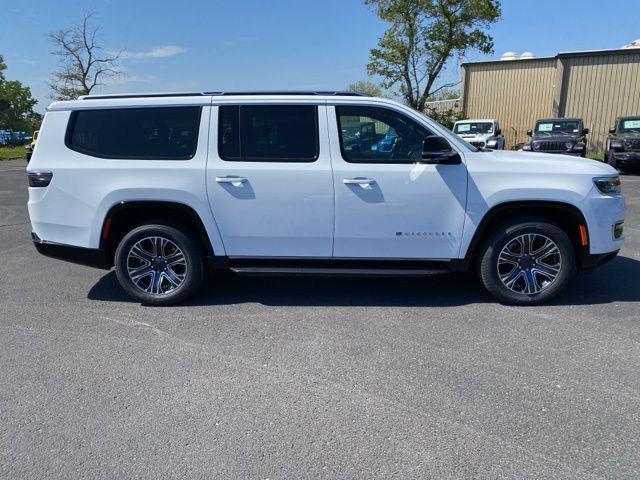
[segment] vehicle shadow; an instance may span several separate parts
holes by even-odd
[[[178,306],[228,305],[242,303],[257,303],[269,306],[406,306],[446,307],[495,302],[492,296],[486,292],[473,273],[454,273],[423,278],[264,277],[240,277],[227,272],[211,273],[198,295]],[[601,267],[592,275],[586,275],[573,279],[569,286],[551,305],[579,305],[602,304],[620,301],[640,301],[640,261],[626,257],[618,257],[610,263]],[[89,300],[106,301],[133,302],[119,286],[114,272],[109,272],[92,287],[88,294]]]

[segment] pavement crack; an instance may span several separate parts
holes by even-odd
[[[31,223],[27,221],[27,222],[14,223],[10,224],[6,224],[0,225],[0,229],[1,228],[16,226],[25,225]]]

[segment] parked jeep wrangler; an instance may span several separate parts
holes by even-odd
[[[537,121],[534,130],[527,130],[527,135],[532,137],[532,141],[523,145],[522,150],[528,151],[561,154],[584,157],[586,156],[586,136],[590,131],[584,127],[582,119],[578,118],[552,118],[550,119],[541,119]]]
[[[474,146],[481,149],[485,148],[501,150],[505,148],[505,140],[500,128],[497,120],[493,119],[472,119],[468,120],[463,120],[455,122],[453,129],[454,133]]]
[[[605,162],[622,172],[631,167],[636,167],[640,166],[640,116],[630,116],[626,117],[619,117],[616,121],[615,126],[610,129],[605,148]]]

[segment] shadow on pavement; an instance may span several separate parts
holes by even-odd
[[[494,302],[493,298],[482,287],[475,275],[468,273],[455,273],[422,278],[355,278],[299,277],[240,277],[227,272],[211,273],[198,295],[179,306],[225,305],[251,302],[272,306],[424,306],[430,307],[459,306],[475,303]],[[550,304],[556,305],[584,305],[625,301],[640,301],[640,261],[625,257],[618,257],[611,262],[597,269],[592,275],[581,276],[572,280],[567,290]],[[91,289],[87,297],[91,300],[133,302],[119,286],[113,270],[101,278]]]

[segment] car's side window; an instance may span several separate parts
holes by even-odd
[[[414,163],[420,161],[424,139],[433,133],[413,120],[393,110],[385,108],[364,106],[337,106],[336,108],[341,150],[344,160],[351,163]]]
[[[218,146],[220,157],[228,161],[277,162],[314,162],[319,156],[318,118],[317,107],[313,105],[235,105],[235,106],[219,106],[219,119]]]
[[[193,106],[172,107],[118,108],[87,110],[79,110],[72,112],[67,129],[65,141],[68,148],[90,156],[115,159],[138,159],[187,160],[193,158],[196,152],[201,113],[201,107]]]

